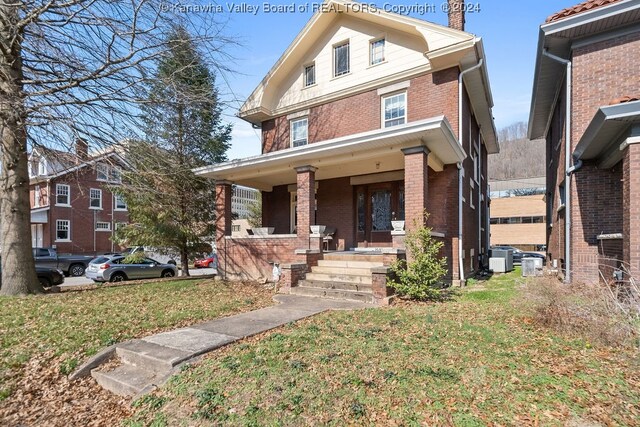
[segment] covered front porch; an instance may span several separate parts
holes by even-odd
[[[431,213],[430,225],[436,236],[444,239],[447,250],[452,252],[458,224],[449,217],[457,213],[457,163],[463,161],[466,155],[444,116],[432,119],[279,151],[200,169],[197,173],[216,180],[216,242],[219,260],[219,271],[227,278],[278,279],[278,274],[286,287],[295,284],[329,251],[367,251],[379,254],[382,265],[388,265],[404,252],[404,232],[420,222],[425,209]],[[231,238],[231,200],[234,183],[262,190],[263,214],[263,227],[268,227],[273,234]]]

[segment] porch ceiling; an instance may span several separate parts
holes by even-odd
[[[236,184],[271,192],[273,186],[296,183],[296,167],[310,165],[317,168],[316,180],[322,180],[404,169],[404,157],[400,149],[417,146],[425,146],[430,150],[429,165],[434,171],[441,171],[444,165],[456,163],[464,160],[466,154],[458,142],[448,122],[444,116],[433,118],[386,129],[377,130],[324,141],[303,146],[199,168],[193,171],[198,175],[213,179],[230,181]]]

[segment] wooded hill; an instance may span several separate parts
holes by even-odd
[[[488,156],[489,176],[489,181],[536,177],[544,176],[546,172],[545,163],[545,140],[534,140],[532,141],[527,139],[527,124],[524,122],[518,122],[498,130],[498,139],[500,146],[500,153]]]

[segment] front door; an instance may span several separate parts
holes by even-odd
[[[391,246],[392,242],[391,233],[392,228],[391,221],[395,219],[404,219],[404,190],[402,181],[379,183],[357,186],[356,191],[356,210],[357,238],[358,246],[364,247],[379,246]]]

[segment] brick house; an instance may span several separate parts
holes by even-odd
[[[91,156],[86,143],[78,140],[75,153],[66,152],[39,147],[34,149],[29,159],[32,247],[56,247],[59,253],[71,253],[92,255],[113,251],[119,249],[111,240],[117,224],[129,222],[127,207],[123,200],[112,193],[110,187],[120,184],[122,159],[115,149]]]
[[[640,93],[640,1],[591,0],[561,11],[548,18],[540,28],[529,128],[529,139],[546,138],[547,186],[547,236],[549,260],[561,269],[566,281],[598,281],[601,274],[609,279],[622,265],[637,273],[640,266],[640,226],[637,222],[639,209],[640,145],[640,102],[637,97]]]
[[[486,257],[488,237],[487,155],[499,151],[491,110],[493,104],[481,39],[464,31],[464,14],[455,12],[449,15],[450,27],[389,13],[347,0],[327,0],[323,9],[314,15],[241,108],[239,116],[262,130],[262,155],[201,168],[196,173],[217,180],[217,249],[222,273],[228,277],[271,277],[273,263],[280,264],[284,290],[304,278],[318,282],[331,276],[335,282],[372,284],[376,277],[352,278],[358,274],[342,268],[339,273],[330,269],[357,265],[381,272],[393,260],[404,255],[404,227],[392,228],[392,219],[405,220],[406,229],[412,229],[425,209],[431,214],[428,225],[433,228],[435,238],[443,239],[450,281],[459,282],[478,269]],[[232,183],[262,190],[263,226],[273,227],[274,235],[239,238],[231,237],[231,210]],[[323,235],[314,225],[325,226],[333,231],[332,240],[323,244]],[[461,2],[455,1],[452,10],[460,10]],[[327,291],[309,292],[315,295],[327,295]],[[342,292],[357,289],[345,285]]]

